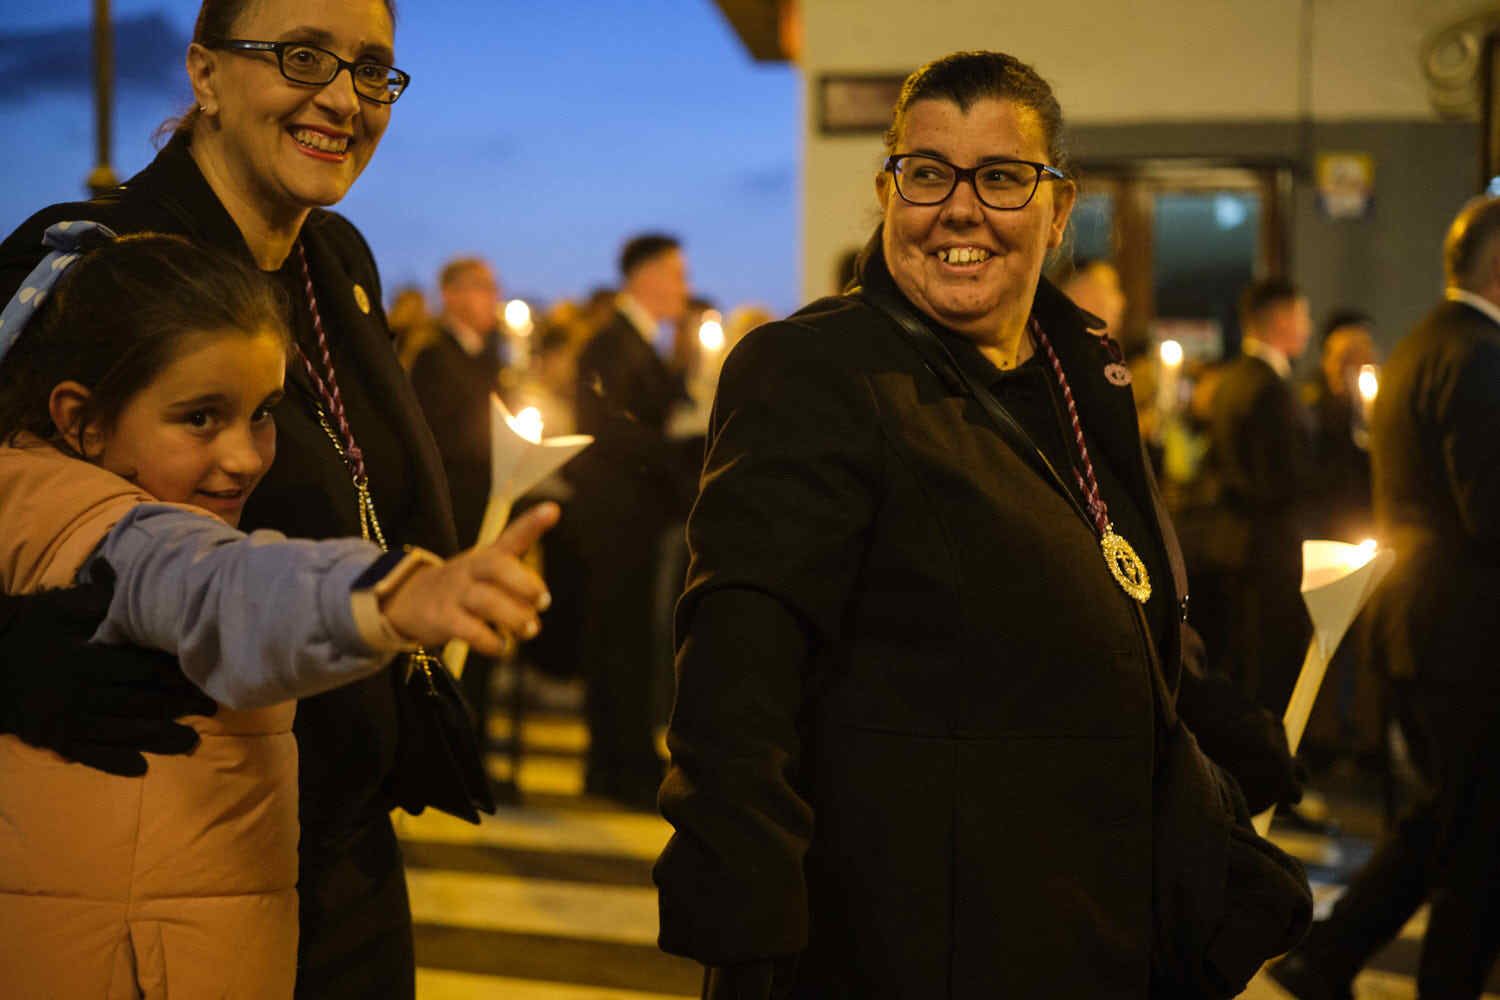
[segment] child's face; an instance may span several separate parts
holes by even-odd
[[[275,456],[275,427],[270,411],[281,398],[286,361],[281,341],[269,332],[248,336],[237,333],[204,335],[125,405],[114,428],[94,457],[104,468],[130,480],[160,500],[202,507],[231,525],[237,525],[244,504]]]

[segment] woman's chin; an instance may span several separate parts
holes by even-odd
[[[356,176],[308,176],[309,172],[304,168],[285,178],[281,187],[288,201],[300,208],[325,208],[336,204],[343,199],[351,187]]]

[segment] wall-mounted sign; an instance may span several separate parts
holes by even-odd
[[[893,109],[905,77],[898,75],[823,75],[817,83],[819,129],[825,133],[858,133],[883,132],[890,124]]]
[[[1327,218],[1339,220],[1355,220],[1368,218],[1373,208],[1375,185],[1375,162],[1370,154],[1358,152],[1327,152],[1317,154],[1315,170],[1319,208]]]

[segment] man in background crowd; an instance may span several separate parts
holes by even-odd
[[[1500,645],[1500,198],[1480,198],[1467,205],[1453,221],[1444,243],[1445,299],[1396,347],[1383,373],[1372,426],[1374,498],[1381,539],[1396,550],[1397,561],[1368,606],[1376,665],[1392,683],[1393,704],[1414,761],[1429,787],[1357,875],[1330,914],[1271,975],[1302,1000],[1350,997],[1353,977],[1374,953],[1397,934],[1423,902],[1431,904],[1416,981],[1422,998],[1477,998],[1500,949],[1500,676],[1495,657]]]
[[[1314,533],[1317,537],[1357,542],[1373,533],[1369,445],[1357,384],[1360,368],[1376,362],[1372,319],[1363,311],[1341,308],[1330,315],[1324,326],[1319,373],[1305,393],[1315,429],[1313,448],[1317,468]]]
[[[490,396],[497,388],[502,367],[502,337],[499,327],[499,286],[490,264],[478,257],[459,257],[446,264],[438,276],[442,305],[437,334],[412,363],[410,378],[439,450],[447,476],[459,541],[466,546],[475,544],[489,494],[491,473]],[[471,653],[460,681],[482,725],[487,713],[490,683],[495,660]]]
[[[1292,363],[1303,353],[1310,335],[1309,305],[1296,286],[1283,278],[1259,280],[1244,291],[1240,305],[1244,353],[1224,368],[1213,396],[1209,421],[1208,473],[1213,476],[1223,516],[1218,525],[1225,557],[1218,594],[1225,604],[1221,614],[1204,616],[1223,623],[1223,635],[1205,635],[1211,660],[1240,683],[1243,691],[1278,718],[1285,710],[1312,630],[1300,595],[1301,545],[1305,530],[1303,502],[1310,479],[1310,447],[1307,420],[1291,381]]]
[[[686,262],[678,240],[664,234],[645,234],[627,241],[620,258],[621,286],[610,319],[583,348],[578,358],[576,418],[579,432],[595,436],[595,444],[571,463],[567,471],[576,488],[572,508],[588,575],[582,659],[588,685],[586,711],[590,734],[585,790],[637,808],[653,809],[663,767],[655,747],[653,720],[653,644],[657,566],[661,533],[670,521],[683,517],[695,486],[664,432],[673,407],[685,399],[682,378],[668,367],[656,350],[664,324],[676,323],[687,309],[688,285]]]
[[[1095,258],[1079,258],[1071,271],[1062,281],[1061,290],[1076,304],[1105,322],[1104,332],[1119,340],[1126,302],[1118,271],[1109,261]]]

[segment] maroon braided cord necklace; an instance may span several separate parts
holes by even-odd
[[[321,376],[305,353],[298,347],[297,352],[306,372],[317,390],[326,411],[336,425],[342,441],[343,458],[353,476],[356,487],[368,487],[368,478],[362,452],[357,443],[349,424],[331,357],[331,353],[321,316],[305,251],[299,241],[296,246],[304,279],[306,299],[311,315],[321,362],[326,373],[326,380]]]
[[[1146,603],[1152,590],[1145,565],[1126,540],[1114,530],[1106,503],[1101,495],[1069,381],[1057,355],[1040,324],[1032,316],[1028,325],[1030,333],[1046,355],[1063,397],[1076,444],[1080,461],[1072,463],[1074,475],[1084,495],[1087,510],[1101,544],[1108,565],[1117,582],[1127,594],[1139,602]]]

